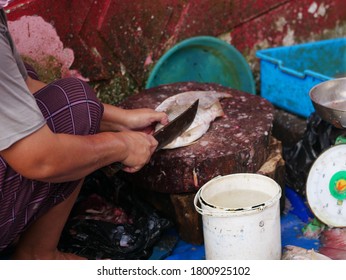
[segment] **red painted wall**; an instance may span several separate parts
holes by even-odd
[[[343,36],[346,36],[346,0],[233,0],[126,0],[71,0],[65,1],[43,0],[16,0],[9,8],[8,18],[13,21],[24,15],[38,15],[53,24],[66,47],[73,48],[75,55],[74,68],[82,72],[83,76],[87,77],[92,81],[112,78],[117,75],[124,76],[124,71],[134,82],[136,87],[142,88],[148,76],[149,71],[164,52],[178,42],[186,38],[201,35],[221,36],[244,54],[250,63],[256,63],[254,51],[260,48],[296,43],[317,39],[324,36],[326,31],[335,30],[338,26],[342,27]],[[329,32],[327,36],[335,36],[339,35]]]

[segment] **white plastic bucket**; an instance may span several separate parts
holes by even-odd
[[[275,181],[268,177],[263,175],[247,173],[238,173],[214,178],[199,189],[194,199],[194,204],[197,211],[202,215],[204,242],[205,247],[206,259],[210,260],[217,259],[233,259],[246,260],[271,259],[273,260],[281,258],[281,239],[280,216],[280,207],[279,202],[281,195],[281,188]]]

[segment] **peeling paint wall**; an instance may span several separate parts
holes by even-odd
[[[75,0],[65,1],[43,0],[16,0],[9,8],[9,20],[17,20],[23,15],[39,15],[55,27],[65,47],[70,48],[74,51],[75,57],[73,68],[78,70],[93,83],[105,101],[115,103],[143,88],[150,71],[160,57],[175,44],[186,38],[202,35],[216,36],[235,46],[246,57],[258,82],[258,61],[255,56],[256,50],[275,46],[288,45],[329,38],[346,36],[346,0],[340,0],[205,0],[135,0],[131,1],[109,0]]]
[[[72,49],[64,47],[54,27],[49,23],[45,21],[39,16],[23,16],[19,19],[14,21],[8,21],[8,26],[14,40],[17,48],[24,60],[35,68],[41,80],[47,83],[59,78],[74,76],[83,80],[87,80],[80,75],[77,70],[71,69],[71,66],[74,60],[74,54]]]

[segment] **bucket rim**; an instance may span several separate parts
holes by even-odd
[[[212,179],[202,186],[197,192],[194,199],[194,204],[196,211],[202,215],[214,216],[221,217],[228,217],[231,215],[238,215],[251,214],[255,212],[263,211],[266,207],[267,209],[279,201],[282,194],[282,191],[280,186],[276,181],[271,178],[261,174],[247,173],[236,173],[223,176],[218,176]],[[271,182],[278,186],[278,190],[276,194],[272,196],[269,200],[267,200],[260,204],[246,207],[236,207],[238,208],[223,207],[212,205],[204,200],[201,196],[201,192],[203,191],[204,187],[210,183],[223,178],[228,177],[244,176],[245,175],[251,177],[259,177],[263,179]],[[198,205],[198,201],[200,205],[205,205],[209,207],[220,211],[211,210],[203,209]]]

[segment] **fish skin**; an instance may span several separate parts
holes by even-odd
[[[220,117],[225,115],[219,100],[223,98],[229,98],[233,96],[230,93],[213,91],[189,91],[187,92],[180,93],[166,99],[155,109],[156,111],[165,112],[168,116],[169,121],[171,121],[179,115],[191,105],[195,101],[199,98],[199,106],[193,123],[178,137],[170,143],[166,145],[163,149],[172,149],[187,146],[193,144],[208,131],[211,122]],[[158,130],[163,125],[158,124],[154,130]]]

